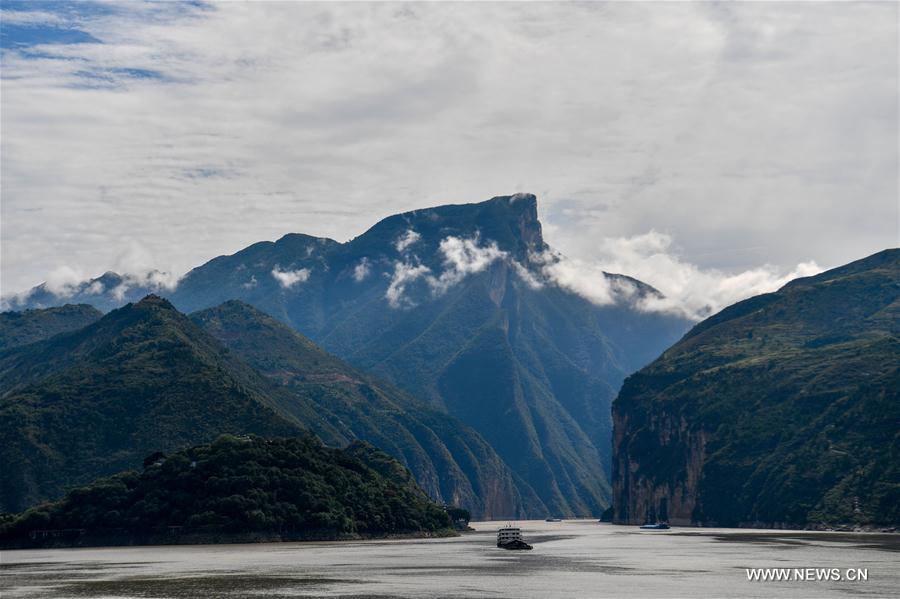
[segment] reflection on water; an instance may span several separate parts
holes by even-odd
[[[900,585],[900,535],[780,532],[715,529],[674,529],[667,531],[647,531],[586,521],[542,522],[519,522],[534,551],[513,552],[495,548],[496,523],[474,523],[477,532],[450,539],[344,542],[16,551],[4,551],[0,557],[1,597],[209,598],[358,597],[532,597],[536,598],[655,597],[897,597]],[[869,579],[863,582],[749,582],[744,568],[868,568]]]

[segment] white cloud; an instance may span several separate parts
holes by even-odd
[[[544,282],[534,273],[524,265],[517,261],[511,259],[510,263],[514,271],[520,279],[531,289],[536,290],[540,289],[544,286]]]
[[[452,236],[448,236],[440,241],[439,250],[443,257],[444,271],[437,277],[429,277],[429,284],[436,295],[444,293],[451,287],[461,281],[468,275],[483,271],[495,260],[506,258],[508,254],[499,249],[496,243],[492,241],[487,246],[479,246],[478,239],[464,239]]]
[[[156,292],[175,289],[180,278],[172,274],[153,270],[141,272],[126,272],[121,275],[121,280],[114,288],[106,289],[104,283],[98,280],[93,281],[80,270],[67,266],[61,266],[51,271],[43,283],[43,289],[62,300],[66,300],[77,294],[96,295],[107,293],[116,300],[123,300],[128,291],[135,288],[141,288],[150,292]],[[0,299],[0,305],[5,309],[16,309],[30,297],[33,288],[22,292],[4,295]]]
[[[371,268],[370,267],[370,263],[368,257],[363,257],[360,261],[354,268],[353,273],[353,277],[356,282],[361,282],[369,276]]]
[[[62,21],[104,42],[3,48],[2,217],[0,221],[4,294],[36,285],[61,263],[88,274],[114,269],[123,238],[137,239],[156,259],[150,267],[177,274],[208,260],[292,230],[347,240],[384,216],[440,203],[477,201],[518,189],[536,192],[547,241],[570,257],[593,264],[598,238],[631,238],[656,227],[683,243],[680,260],[723,273],[751,271],[770,263],[780,274],[811,258],[828,268],[898,243],[898,3],[293,3],[132,3],[78,15],[80,2],[59,12],[37,3],[40,13],[5,15],[3,20]]]
[[[300,283],[306,282],[311,274],[309,269],[305,268],[294,270],[282,270],[276,265],[271,272],[272,276],[276,279],[283,288],[289,289]]]
[[[49,273],[45,282],[45,289],[60,298],[68,298],[78,291],[79,286],[86,278],[82,271],[68,266],[60,266]]]
[[[602,269],[589,263],[575,259],[571,259],[550,250],[541,254],[534,254],[530,257],[530,261],[538,265],[541,275],[561,287],[582,296],[597,305],[608,305],[616,302],[617,298]]]
[[[181,277],[173,273],[154,270],[150,270],[142,273],[130,273],[126,272],[124,276],[131,286],[145,286],[151,289],[168,290],[172,290],[176,288]]]
[[[394,246],[397,251],[401,253],[421,239],[421,235],[413,229],[409,229],[395,241]]]
[[[407,285],[430,273],[430,269],[423,265],[397,261],[394,265],[394,272],[391,277],[389,285],[386,291],[385,296],[389,304],[393,308],[398,308],[404,305],[413,305],[409,299],[404,297]]]
[[[3,22],[7,25],[21,25],[34,26],[38,25],[49,26],[63,26],[67,27],[71,24],[69,20],[56,13],[36,10],[0,10]]]
[[[621,287],[602,276],[603,271],[629,275],[655,287],[664,297],[649,295],[638,300],[637,307],[644,310],[676,313],[697,320],[716,312],[727,306],[752,296],[776,290],[794,278],[815,275],[823,270],[813,261],[801,262],[788,271],[769,265],[733,272],[699,267],[682,258],[669,235],[653,231],[644,234],[626,238],[606,239],[598,245],[595,263],[569,259],[559,255],[551,257],[539,256],[535,259],[544,275],[559,285],[575,292],[599,305],[628,300],[628,296],[634,293],[634,288]]]
[[[117,301],[122,301],[130,286],[126,283],[121,283],[111,290],[110,293]]]
[[[258,282],[255,276],[256,275],[251,275],[251,279],[241,285],[242,288],[247,289],[252,289],[258,286]]]
[[[85,293],[91,295],[98,295],[103,293],[105,289],[103,283],[99,281],[94,281],[85,289]]]

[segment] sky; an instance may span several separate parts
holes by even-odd
[[[703,306],[716,308],[900,243],[900,194],[898,190],[898,3],[372,3],[227,3],[3,2],[0,17],[0,294],[18,293],[44,281],[71,281],[111,270],[132,274],[158,268],[176,277],[217,255],[232,253],[254,242],[299,232],[346,241],[389,214],[440,204],[475,202],[523,191],[537,194],[546,241],[566,257],[559,280],[589,298],[598,271],[623,272],[655,286],[685,311],[698,314]]]

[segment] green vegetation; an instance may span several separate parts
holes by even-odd
[[[387,381],[475,429],[514,473],[515,495],[488,501],[485,490],[475,491],[487,505],[524,505],[519,517],[598,515],[608,506],[611,435],[610,405],[625,376],[653,359],[688,328],[684,319],[638,311],[626,306],[597,307],[581,297],[553,285],[531,288],[506,261],[497,261],[482,272],[471,274],[442,294],[434,294],[423,278],[408,284],[403,295],[409,302],[398,308],[389,307],[384,295],[396,263],[406,260],[429,268],[436,277],[447,269],[439,244],[449,235],[494,244],[521,265],[527,266],[530,253],[546,250],[534,196],[500,197],[477,204],[441,206],[388,217],[357,238],[343,244],[302,235],[288,235],[275,242],[256,243],[233,255],[219,257],[189,272],[172,296],[173,303],[185,310],[205,309],[230,299],[243,300],[307,336],[326,350]],[[310,270],[307,282],[284,290],[271,275],[273,267]],[[406,448],[399,453],[352,422],[353,432],[398,456],[411,456]],[[411,228],[421,236],[402,256],[393,244]],[[486,479],[461,466],[466,450],[452,452],[470,481]],[[413,459],[403,458],[429,490]],[[479,508],[464,497],[460,501],[477,512]],[[634,282],[642,294],[653,291]],[[289,384],[297,388],[301,383],[295,376]],[[515,515],[491,508],[491,514]],[[440,497],[456,501],[443,489]],[[240,353],[224,336],[219,339]],[[260,363],[259,370],[275,373]]]
[[[142,473],[128,471],[69,492],[63,500],[31,508],[9,522],[0,524],[0,542],[7,546],[27,546],[57,543],[136,542],[166,538],[173,542],[196,533],[207,539],[228,540],[241,533],[269,533],[284,538],[336,538],[349,535],[381,535],[403,533],[439,533],[450,528],[449,516],[416,486],[410,473],[390,457],[360,441],[343,450],[328,448],[313,436],[285,439],[269,439],[223,435],[210,444],[185,449],[167,456],[152,456]],[[58,537],[40,531],[72,531]]]
[[[68,304],[64,306],[42,309],[27,310],[23,312],[6,312],[0,313],[0,351],[28,344],[45,339],[61,333],[77,330],[94,322],[102,317],[102,313],[94,307],[84,304],[75,305]]]
[[[191,319],[268,379],[276,388],[268,394],[283,413],[295,418],[331,446],[343,446],[355,439],[363,439],[386,451],[412,470],[419,484],[437,501],[464,505],[482,518],[521,516],[538,510],[541,504],[534,492],[522,495],[510,470],[478,433],[453,417],[437,411],[396,388],[359,371],[327,353],[306,338],[275,319],[242,302],[230,301],[217,307],[192,314]],[[531,490],[522,484],[525,494]]]
[[[190,271],[167,297],[184,313],[212,308],[230,300],[241,300],[305,335],[327,351],[404,391],[395,390],[319,358],[320,370],[288,363],[281,374],[285,344],[254,328],[234,335],[231,326],[207,330],[282,389],[265,393],[284,415],[309,427],[328,442],[341,443],[353,438],[366,438],[401,459],[434,498],[467,506],[479,517],[543,517],[550,512],[564,517],[599,515],[610,501],[611,403],[625,376],[650,362],[688,330],[683,318],[638,310],[631,305],[598,306],[550,282],[534,285],[541,267],[532,261],[535,254],[549,249],[543,238],[536,197],[519,193],[474,204],[441,206],[390,216],[346,243],[300,234],[288,234],[273,242],[257,242],[230,256],[220,256]],[[458,276],[440,245],[450,236],[496,247],[506,256],[481,271]],[[424,276],[405,284],[401,305],[391,307],[385,296],[396,267],[405,264],[428,268],[431,277],[460,278],[444,292],[436,292]],[[118,300],[108,293],[90,296],[94,283],[111,290],[116,275],[110,273],[80,288],[75,298],[104,308]],[[285,288],[272,274],[274,269],[308,271],[305,281]],[[606,275],[611,282],[630,285],[639,297],[656,291],[623,275]],[[420,239],[401,252],[395,242],[412,229]],[[28,302],[51,302],[49,291],[38,288]],[[407,393],[432,409],[411,408]],[[270,341],[280,356],[264,355]]]
[[[87,328],[0,353],[0,470],[0,509],[17,512],[39,501],[59,498],[68,488],[139,465],[142,457],[155,450],[169,451],[212,440],[221,433],[273,435],[292,435],[311,430],[329,445],[342,447],[359,438],[377,444],[411,469],[424,489],[437,501],[464,505],[482,517],[520,516],[541,506],[535,495],[521,496],[514,475],[482,437],[466,425],[343,363],[284,325],[244,303],[234,302],[193,315],[193,322],[176,311],[167,301],[150,295],[139,303],[115,310]],[[60,309],[30,312],[30,319]]]
[[[163,300],[150,295],[140,302],[117,310],[85,328],[0,353],[0,511],[19,511],[42,500],[59,498],[66,488],[139,465],[142,458],[154,450],[168,451],[211,440],[223,433],[253,433],[270,436],[287,436],[302,433],[302,426],[278,413],[266,394],[267,382]]]
[[[795,526],[848,523],[891,526],[900,523],[900,261],[900,250],[888,250],[814,277],[795,280],[776,292],[741,302],[704,321],[654,363],[627,379],[615,404],[616,438],[615,506],[619,522],[642,519],[654,494],[676,500],[686,481],[698,481],[688,493],[695,502],[691,513],[674,514],[687,520],[726,525],[786,523]]]

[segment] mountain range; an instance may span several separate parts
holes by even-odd
[[[610,405],[625,376],[650,362],[685,332],[691,324],[680,316],[642,310],[638,300],[658,291],[625,275],[607,274],[593,283],[609,288],[611,300],[597,305],[554,278],[552,269],[562,258],[544,241],[533,194],[515,194],[476,204],[440,206],[391,216],[347,243],[293,233],[273,242],[258,242],[232,255],[216,258],[188,272],[173,290],[134,283],[108,272],[105,276],[112,288],[98,278],[73,287],[57,302],[80,301],[104,309],[152,289],[187,314],[239,299],[274,318],[362,372],[376,376],[420,406],[415,414],[451,416],[472,428],[488,445],[464,460],[470,449],[456,448],[450,452],[457,465],[493,450],[510,475],[501,478],[495,500],[474,490],[491,514],[516,515],[584,516],[601,513],[610,502],[611,432]],[[51,305],[55,296],[44,286],[15,301],[17,308]],[[297,392],[297,380],[256,363],[269,384],[281,384],[280,393]],[[318,432],[335,443],[350,438],[352,427],[341,429],[332,417]],[[449,499],[467,490],[419,479],[425,489]],[[488,478],[476,484],[470,467],[466,479],[483,490]]]
[[[331,355],[286,325],[242,302],[231,300],[219,306],[190,314],[191,320],[269,380],[275,390],[270,392],[281,409],[330,445],[342,447],[359,438],[373,444],[398,459],[413,471],[419,484],[437,501],[460,506],[488,518],[539,513],[544,509],[534,491],[517,479],[487,442],[474,430],[453,417],[434,409],[399,389],[360,371]]]
[[[5,473],[0,482],[0,510],[16,512],[39,501],[58,498],[69,486],[87,483],[97,477],[135,467],[149,453],[209,441],[224,433],[253,433],[270,436],[290,436],[303,430],[298,424],[283,417],[265,392],[266,380],[228,352],[164,300],[151,295],[144,301],[117,309],[86,327],[0,352],[0,468]]]
[[[812,277],[796,279],[777,291],[742,301],[701,322],[651,364],[626,379],[615,403],[614,519],[620,523],[641,523],[648,517],[667,518],[674,523],[740,526],[896,525],[900,520],[900,293],[900,250],[891,249]]]
[[[72,331],[88,325],[101,318],[103,314],[92,306],[84,304],[76,305],[68,304],[63,306],[44,309],[33,309],[22,312],[9,311],[0,313],[0,350],[16,347],[51,337],[60,333]]]
[[[6,473],[0,485],[0,511],[17,511],[40,501],[60,497],[66,489],[134,466],[151,452],[173,450],[214,439],[221,433],[293,436],[314,432],[328,444],[344,447],[358,438],[379,444],[409,467],[433,499],[465,506],[484,517],[515,516],[543,509],[534,494],[521,495],[512,472],[474,430],[448,415],[439,413],[400,391],[346,365],[294,331],[248,305],[235,301],[186,317],[165,300],[153,295],[115,310],[84,327],[0,352],[0,468]],[[60,308],[25,312],[36,323],[42,315],[55,324]],[[46,332],[50,326],[32,327]]]

